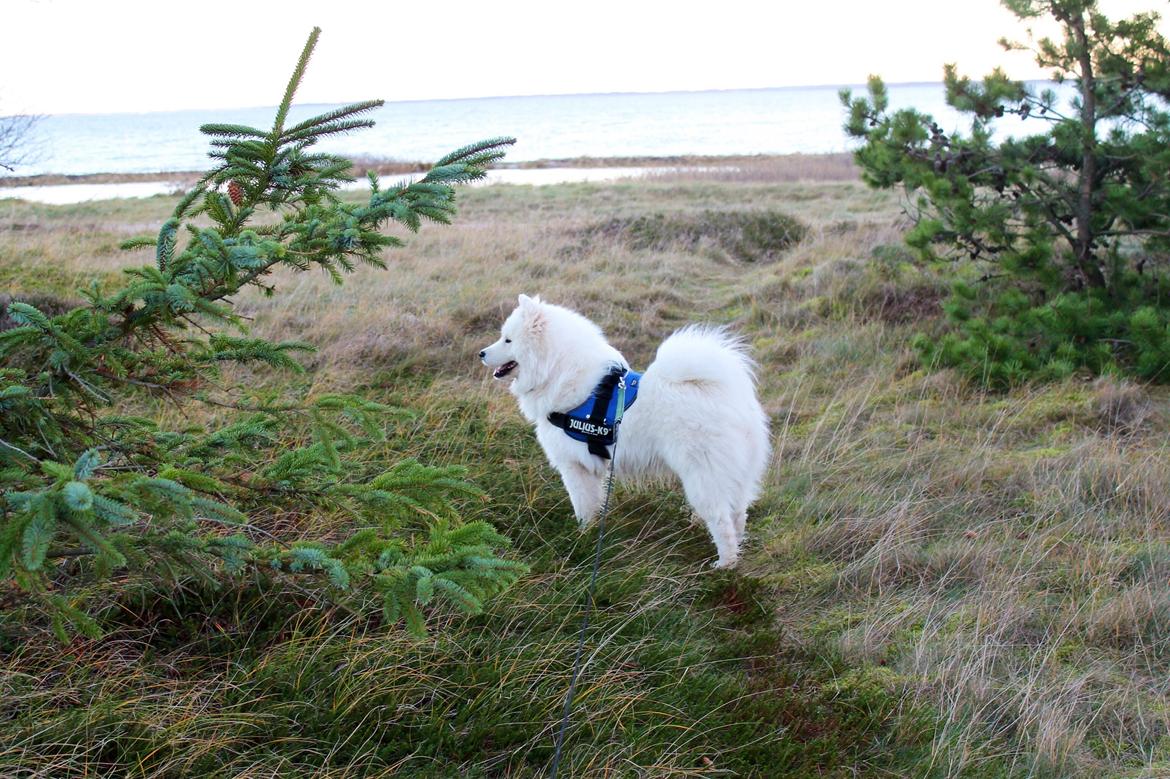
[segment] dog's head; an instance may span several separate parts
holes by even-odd
[[[547,316],[539,297],[533,298],[521,293],[517,307],[502,324],[500,339],[481,351],[479,355],[484,364],[493,369],[493,377],[498,380],[510,379],[516,380],[526,373],[534,372],[537,368],[547,326]]]

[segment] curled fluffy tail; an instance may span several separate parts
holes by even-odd
[[[748,354],[746,345],[739,337],[722,327],[698,325],[690,325],[675,332],[660,345],[654,361],[646,370],[646,381],[672,384],[721,385],[739,390],[746,390],[754,400],[755,364]]]

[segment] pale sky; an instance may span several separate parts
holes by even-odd
[[[644,0],[502,0],[483,2],[424,0],[203,0],[187,4],[158,0],[4,0],[0,18],[0,113],[114,112],[275,105],[304,41],[314,24],[324,31],[297,102],[326,103],[379,98],[389,101],[513,95],[720,89],[862,83],[871,72],[890,82],[941,81],[943,63],[956,62],[967,75],[982,76],[998,63],[1019,79],[1045,77],[1025,55],[1006,55],[995,42],[1002,36],[1023,40],[1025,27],[993,0],[813,0],[805,2],[722,0],[703,2]],[[1170,0],[1101,0],[1101,8],[1113,18],[1148,9],[1170,14]]]

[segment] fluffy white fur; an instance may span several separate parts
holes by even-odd
[[[717,567],[735,566],[744,535],[747,509],[757,496],[770,454],[768,421],[756,396],[753,365],[741,342],[721,328],[689,326],[674,333],[660,345],[655,359],[644,373],[636,403],[626,413],[620,426],[615,466],[618,478],[677,474],[692,509],[705,522],[718,551]],[[584,402],[613,363],[628,367],[625,357],[606,341],[600,327],[574,311],[520,294],[518,306],[502,325],[501,338],[479,354],[484,363],[495,370],[495,378],[508,381],[522,413],[535,425],[536,435],[552,466],[560,473],[580,525],[587,526],[601,508],[608,462],[589,453],[584,443],[574,440],[547,421],[548,413],[568,411]]]

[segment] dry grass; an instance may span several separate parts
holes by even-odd
[[[1166,541],[1170,528],[1170,449],[1155,429],[1111,434],[1116,402],[1101,409],[1100,393],[1075,382],[1044,390],[1022,390],[1006,398],[981,396],[943,378],[897,377],[886,362],[857,375],[825,403],[813,389],[785,400],[806,419],[780,458],[779,479],[791,493],[788,516],[764,546],[771,560],[757,565],[808,599],[788,617],[791,628],[834,643],[850,661],[885,666],[942,716],[935,754],[944,775],[955,775],[1001,755],[1004,741],[1018,746],[1011,763],[1025,773],[1068,775],[1163,764],[1166,749],[1170,619],[1167,615]],[[1141,406],[1164,406],[1166,397],[1142,391]],[[792,560],[805,560],[804,576],[792,573]]]
[[[761,585],[787,648],[846,664],[833,690],[881,689],[910,711],[931,712],[927,750],[900,758],[902,776],[1161,775],[1170,761],[1170,449],[1163,432],[1167,392],[1120,381],[1080,379],[998,395],[980,393],[949,373],[924,373],[907,346],[912,331],[931,327],[946,283],[898,248],[903,227],[895,200],[850,181],[834,160],[763,162],[752,172],[665,173],[617,185],[498,186],[468,191],[456,226],[411,237],[385,274],[367,272],[340,289],[319,276],[282,276],[274,299],[250,296],[240,302],[261,335],[315,342],[314,387],[378,387],[427,415],[482,402],[487,428],[523,434],[509,399],[493,387],[474,357],[523,291],[576,307],[598,321],[635,364],[643,366],[670,329],[691,321],[732,322],[747,335],[761,364],[761,389],[776,430],[776,457],[766,494],[753,513],[743,575]],[[82,210],[0,204],[0,269],[18,262],[17,291],[60,293],[82,276],[107,273],[126,260],[111,245],[129,226],[160,221],[171,201],[161,199]],[[770,264],[745,264],[723,255],[668,245],[640,249],[586,229],[608,219],[659,213],[686,215],[727,208],[783,211],[808,225],[807,237]],[[521,506],[554,499],[560,490],[531,447],[508,453],[509,491],[496,498]],[[615,745],[580,775],[604,775],[651,759],[622,749],[622,692],[638,694],[621,682],[598,690],[599,727],[614,726]],[[666,502],[643,517],[632,507],[622,553],[638,548],[640,532],[665,534],[677,505]],[[438,436],[419,453],[447,462],[475,462],[481,443],[462,434]],[[640,597],[664,609],[690,585],[676,567],[646,581]],[[342,703],[357,706],[380,667],[359,661],[341,676]],[[290,650],[308,657],[334,639],[311,633]],[[490,690],[475,688],[474,706],[495,706]],[[892,756],[914,730],[908,725],[887,745]],[[879,775],[872,764],[852,767],[858,775]],[[628,655],[606,671],[620,676]],[[419,436],[434,432],[434,419],[418,428]],[[700,533],[680,524],[671,533]],[[485,464],[480,479],[496,478]]]
[[[645,177],[655,181],[704,181],[776,183],[800,182],[804,181],[819,182],[835,181],[851,182],[860,180],[860,172],[849,153],[834,154],[792,154],[788,155],[715,158],[692,158],[659,171],[650,171]]]

